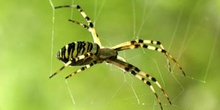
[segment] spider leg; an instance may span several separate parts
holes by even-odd
[[[79,59],[80,60],[85,59],[91,57],[95,56],[94,55],[93,53],[89,52],[88,53],[81,55],[78,56],[74,59],[76,63]]]
[[[68,21],[78,25],[84,28],[89,31],[89,26],[85,24],[79,22],[71,19],[68,19]]]
[[[167,94],[158,81],[152,76],[148,74],[143,71],[142,71],[138,68],[128,63],[118,59],[107,59],[106,62],[109,63],[110,63],[126,71],[127,72],[131,73],[133,75],[137,78],[142,81],[149,86],[152,91],[157,99],[157,101],[159,104],[161,108],[161,110],[163,110],[163,108],[160,100],[154,88],[151,83],[150,80],[151,81],[153,81],[160,89],[163,93],[163,94],[166,98],[170,104],[172,104]],[[147,79],[149,79],[150,81],[148,81]],[[145,77],[147,78],[146,80]]]
[[[118,51],[121,51],[131,49],[141,48],[145,48],[149,50],[157,51],[165,54],[166,55],[169,69],[171,72],[170,67],[170,63],[168,58],[172,59],[172,60],[178,67],[182,72],[183,75],[186,76],[185,72],[184,72],[182,67],[181,66],[171,54],[167,52],[159,41],[148,40],[144,40],[138,39],[133,41],[127,42],[125,42],[120,44],[113,47],[111,48]],[[160,47],[153,46],[151,45],[147,45],[150,44],[160,45]]]
[[[51,74],[49,78],[51,78],[57,74],[66,67],[71,65],[73,61],[74,62],[78,62],[76,61],[84,59],[91,57],[93,57],[94,54],[89,52],[83,55],[80,55],[77,57],[73,59],[71,59],[66,63],[58,70],[53,74],[52,75]]]
[[[55,9],[64,8],[73,8],[77,9],[86,21],[88,24],[88,25],[83,24],[78,22],[79,21],[69,20],[70,21],[83,27],[86,29],[92,34],[94,42],[98,44],[100,47],[101,45],[101,43],[97,33],[96,32],[94,25],[91,20],[79,5],[62,5],[64,6],[59,6],[55,7]]]
[[[136,39],[136,40],[125,42],[115,46],[112,48],[117,48],[122,46],[129,45],[134,44],[132,45],[142,43],[147,44],[151,44],[155,45],[160,46],[161,49],[165,50],[161,42],[160,41],[152,40],[148,40]],[[171,67],[169,59],[169,56],[166,54],[165,53],[166,56],[168,68],[169,72],[171,72]]]
[[[57,74],[66,67],[70,65],[72,62],[73,61],[68,61],[68,62],[64,64],[61,68],[51,75],[50,76],[49,78],[51,78]]]
[[[71,77],[76,74],[89,68],[98,63],[95,61],[91,61],[93,62],[89,64],[84,66],[72,73],[65,77],[66,80],[68,78]]]
[[[130,41],[129,41],[122,43],[119,44],[111,48],[116,48],[127,45],[136,44],[143,43],[148,44],[152,44],[157,45],[164,49],[164,48],[160,41],[152,40],[147,40],[138,39]]]

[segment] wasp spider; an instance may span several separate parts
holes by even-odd
[[[92,35],[94,42],[94,43],[86,41],[76,41],[68,44],[61,48],[57,54],[57,58],[63,62],[65,66],[63,66],[53,74],[49,77],[51,78],[54,76],[66,67],[69,66],[81,66],[81,68],[72,73],[67,76],[66,75],[66,79],[97,64],[104,62],[104,61],[120,68],[129,73],[130,73],[143,82],[148,85],[154,94],[160,106],[161,110],[163,109],[160,99],[153,86],[151,83],[153,82],[162,92],[170,104],[171,104],[171,102],[167,94],[160,84],[156,79],[156,78],[145,72],[141,70],[137,67],[119,58],[118,53],[120,51],[132,49],[143,48],[150,50],[156,51],[162,53],[166,56],[169,69],[170,71],[170,64],[169,60],[171,59],[179,68],[182,72],[185,77],[185,74],[182,68],[178,62],[166,51],[160,42],[161,41],[150,40],[146,40],[138,39],[130,41],[125,42],[110,48],[104,47],[102,46],[97,33],[93,24],[89,17],[86,14],[79,5],[65,5],[63,6],[59,6],[55,7],[55,9],[66,8],[73,8],[77,9],[84,18],[88,24],[87,25],[71,19],[69,19],[69,21],[78,25],[84,28],[89,31]]]

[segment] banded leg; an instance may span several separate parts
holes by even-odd
[[[71,19],[68,19],[68,21],[78,25],[89,31],[89,26],[85,24],[79,22]]]
[[[129,49],[144,48],[151,50],[160,52],[165,54],[167,57],[168,65],[170,69],[169,57],[171,60],[172,58],[172,60],[178,67],[181,71],[184,76],[186,76],[186,75],[181,66],[175,59],[174,57],[165,50],[164,49],[161,43],[158,41],[144,40],[139,39],[132,41],[123,43],[115,46],[112,49],[119,51],[127,50]],[[160,47],[152,46],[147,44],[153,44],[160,45]]]
[[[92,34],[94,42],[98,44],[100,47],[101,45],[101,43],[99,37],[98,39],[98,34],[96,32],[94,25],[91,20],[79,5],[62,5],[64,6],[59,6],[55,7],[55,9],[64,8],[73,8],[77,9],[86,21],[88,24],[88,25],[83,24],[78,22],[79,21],[72,20],[68,20],[70,21],[85,28],[86,29]]]
[[[137,39],[135,40],[129,41],[122,43],[119,44],[111,48],[114,48],[112,49],[116,48],[127,45],[131,45],[134,44],[132,45],[141,43],[148,44],[152,44],[160,46],[163,50],[164,48],[160,41],[150,40]]]
[[[127,45],[132,45],[142,43],[147,44],[151,44],[155,45],[160,46],[160,48],[165,50],[163,46],[160,41],[152,40],[148,40],[136,39],[136,40],[125,42],[115,46],[112,48],[116,48]],[[170,63],[168,57],[169,56],[165,54],[166,56],[168,68],[169,72],[171,72],[171,68]]]
[[[89,64],[82,67],[76,71],[72,73],[65,77],[65,79],[66,79],[73,76],[74,75],[87,69],[91,67],[96,64],[98,63],[95,61],[91,61],[93,62]]]
[[[72,62],[73,61],[68,61],[66,64],[61,67],[61,68],[51,75],[50,76],[49,78],[51,78],[57,74],[66,67],[69,66]]]
[[[51,78],[57,74],[66,67],[71,65],[73,61],[74,62],[78,62],[76,61],[84,59],[91,57],[93,57],[93,54],[91,53],[87,53],[83,55],[81,55],[79,56],[74,59],[69,60],[68,62],[63,65],[65,66],[63,66],[53,74],[52,75],[51,74],[49,78]]]
[[[142,71],[138,68],[130,64],[125,62],[118,59],[112,59],[114,60],[108,59],[107,58],[106,62],[110,63],[132,74],[137,78],[142,81],[149,86],[152,91],[157,99],[158,102],[161,108],[161,110],[163,109],[161,102],[154,88],[151,83],[150,80],[151,82],[152,81],[159,87],[163,94],[166,98],[170,104],[172,104],[167,94],[158,81],[152,76]],[[146,81],[145,77],[149,79],[150,81],[147,80]]]
[[[95,56],[94,55],[93,53],[89,52],[83,55],[80,55],[77,57],[75,59],[76,62],[79,60],[85,59],[91,57]]]

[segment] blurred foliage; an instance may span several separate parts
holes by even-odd
[[[55,59],[55,55],[58,50],[67,43],[74,41],[93,41],[89,32],[78,26],[67,21],[70,18],[81,22],[86,23],[77,11],[73,9],[63,9],[55,10],[54,23],[53,22],[53,11],[48,0],[40,1],[35,0],[5,1],[0,1],[1,6],[0,29],[0,58],[1,67],[0,88],[0,110],[52,110],[73,110],[115,110],[144,110],[148,109],[160,110],[153,94],[147,86],[131,75],[122,71],[111,65],[101,64],[95,66],[67,80],[64,77],[78,68],[78,67],[67,68],[52,79],[48,78],[50,74],[62,66],[62,63]],[[161,41],[165,47],[182,65],[188,76],[184,78],[176,66],[172,66],[174,70],[172,73],[167,72],[166,59],[161,53],[141,49],[137,50],[132,50],[120,53],[127,61],[135,65],[154,76],[159,80],[172,100],[173,105],[169,105],[159,89],[155,86],[157,92],[161,98],[164,110],[217,110],[219,106],[220,89],[216,86],[219,82],[220,65],[219,60],[220,52],[219,48],[220,26],[220,1],[218,0],[152,0],[113,0],[109,1],[105,0],[89,0],[91,1],[69,0],[52,0],[55,6],[74,3],[79,4],[95,23],[96,29],[104,46],[112,46],[122,42],[132,40],[136,38],[151,39]],[[52,32],[54,32],[54,37],[52,40]]]

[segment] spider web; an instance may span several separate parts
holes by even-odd
[[[218,53],[216,53],[217,47],[219,44],[218,40],[219,34],[219,18],[208,12],[216,8],[211,9],[203,14],[200,13],[201,8],[210,6],[214,2],[206,2],[210,5],[202,5],[202,3],[198,1],[195,2],[191,9],[193,11],[187,10],[185,3],[177,4],[181,8],[177,8],[172,16],[170,15],[173,23],[170,25],[165,22],[158,23],[158,19],[153,19],[161,10],[166,9],[166,12],[176,7],[168,6],[171,4],[167,4],[160,1],[138,0],[124,1],[126,6],[119,8],[117,4],[111,4],[105,0],[94,0],[89,6],[84,2],[75,0],[59,3],[56,1],[49,0],[51,7],[68,4],[79,4],[92,19],[100,36],[100,40],[104,46],[113,46],[122,42],[132,40],[137,38],[150,39],[161,41],[165,47],[177,60],[183,67],[188,77],[183,77],[177,67],[172,62],[172,70],[169,74],[165,58],[162,54],[143,49],[141,50],[133,50],[119,53],[121,56],[131,63],[157,78],[171,99],[173,105],[169,105],[158,88],[156,90],[162,101],[164,109],[175,110],[196,109],[205,110],[206,107],[210,107],[214,109],[216,105],[215,99],[209,98],[212,102],[212,106],[204,104],[203,106],[192,106],[195,104],[200,104],[192,97],[208,96],[203,92],[199,92],[200,94],[196,96],[191,95],[201,90],[197,87],[202,86],[208,83],[210,72],[216,69],[214,59]],[[147,86],[133,76],[118,69],[114,66],[104,64],[100,64],[63,82],[66,87],[64,91],[67,98],[65,99],[66,103],[62,105],[62,108],[77,110],[98,109],[105,109],[109,110],[116,109],[135,109],[142,110],[149,109],[160,110],[159,106],[153,94]],[[51,73],[53,73],[55,68],[59,68],[58,63],[54,57],[54,53],[61,47],[71,41],[77,41],[79,38],[73,36],[87,36],[81,39],[92,41],[91,35],[80,27],[67,22],[68,18],[83,21],[83,19],[75,9],[63,9],[62,12],[58,12],[52,9],[51,56]],[[78,68],[72,67],[74,68],[67,68],[60,74],[56,76],[58,80],[63,80],[64,76]],[[67,26],[69,32],[64,35],[59,34],[59,30],[57,25],[64,23],[69,26]],[[212,25],[214,29],[213,33],[211,32],[204,32],[204,27],[213,20],[217,21],[216,25]],[[210,41],[204,44],[204,50],[200,50],[201,44],[206,41]],[[65,36],[66,38],[60,43],[60,36]],[[191,104],[187,103],[189,99],[195,101]],[[128,22],[123,24],[122,20],[126,18]],[[160,13],[168,17],[170,13]],[[193,51],[195,50],[203,56],[199,56]],[[55,21],[56,19],[60,19],[60,15],[65,19]],[[169,22],[168,18],[165,17],[163,20]],[[202,34],[206,34],[213,37],[207,37]],[[203,68],[197,66],[202,63]],[[124,17],[128,13],[128,18]],[[119,36],[122,38],[114,37],[112,36]],[[117,12],[122,14],[113,14]],[[117,22],[122,23],[119,26]],[[107,19],[112,15],[111,19]],[[124,29],[119,30],[119,27]],[[114,30],[118,30],[121,32],[118,32]],[[60,45],[56,46],[58,42]],[[201,38],[197,36],[202,36]]]

